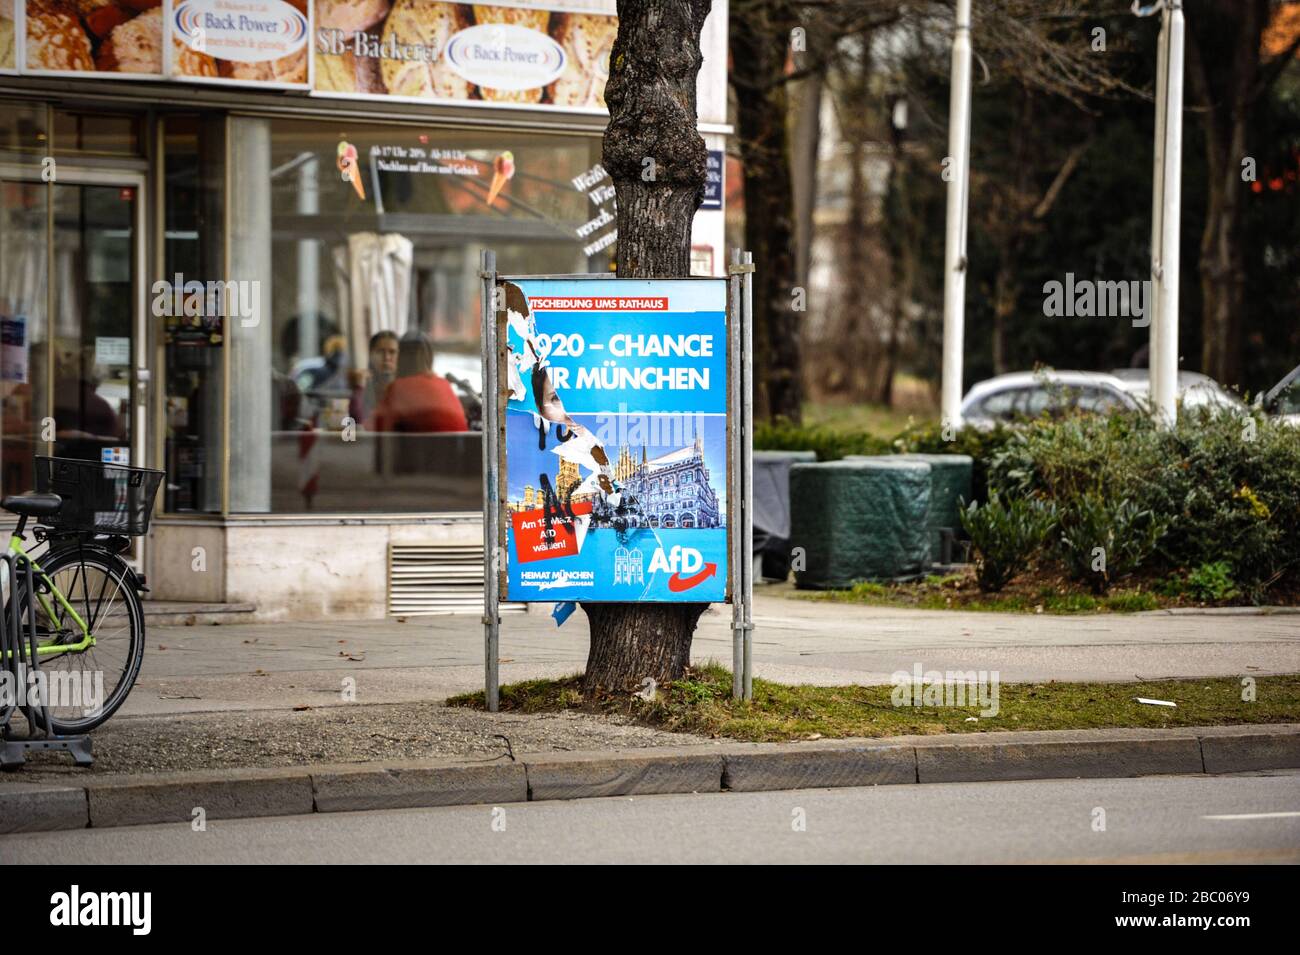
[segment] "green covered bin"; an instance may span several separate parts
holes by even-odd
[[[795,464],[790,468],[791,545],[802,549],[802,561],[794,561],[796,586],[802,589],[845,588],[858,581],[890,579],[922,570],[929,554],[927,523],[931,484],[931,466],[923,461],[890,456],[812,464]]]
[[[933,563],[941,559],[942,530],[951,529],[955,537],[961,537],[962,528],[960,517],[961,501],[969,502],[972,498],[973,459],[967,454],[933,454],[911,453],[891,457],[925,462],[931,466],[930,504],[926,522],[929,535],[928,562]],[[872,460],[880,456],[847,456],[845,460]]]

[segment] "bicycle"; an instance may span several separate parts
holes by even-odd
[[[147,591],[144,581],[120,555],[130,546],[130,537],[147,534],[153,501],[165,472],[76,459],[36,456],[36,491],[0,499],[0,506],[19,517],[8,546],[9,554],[31,563],[33,585],[29,590],[25,573],[5,582],[6,608],[14,600],[23,620],[34,602],[37,663],[47,674],[47,686],[57,683],[47,672],[76,669],[79,687],[89,678],[98,698],[68,703],[51,700],[47,710],[36,709],[34,718],[42,729],[61,736],[83,733],[103,723],[122,705],[137,678],[143,657],[146,630],[140,594]],[[38,544],[49,545],[38,563],[23,547],[28,521],[34,522],[32,533]]]

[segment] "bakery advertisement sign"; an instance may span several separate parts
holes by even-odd
[[[611,51],[617,32],[616,16],[582,9],[545,9],[529,5],[463,4],[410,0],[317,0],[314,33],[314,92],[321,95],[533,107],[602,112]]]
[[[504,426],[506,599],[514,601],[721,602],[727,597],[727,353],[725,280],[604,280],[528,279],[503,282],[505,315],[503,385],[509,389]]]
[[[123,79],[161,79],[164,71],[163,53],[166,30],[161,0],[82,2],[75,0],[25,0],[25,17],[21,18],[23,49],[19,67],[24,74],[65,76],[71,74],[86,74]]]
[[[38,75],[91,75],[121,79],[169,79],[285,89],[309,89],[311,10],[308,0],[26,0],[22,25],[23,46],[20,72]],[[0,30],[0,52],[5,42]]]
[[[281,88],[307,88],[309,76],[310,11],[306,0],[169,0],[169,21],[174,41],[168,49],[168,75],[176,79]]]
[[[0,74],[16,73],[18,69],[18,54],[21,47],[20,40],[23,35],[21,25],[23,18],[23,0],[0,0]]]

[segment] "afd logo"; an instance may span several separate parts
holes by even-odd
[[[711,562],[706,563],[698,550],[674,545],[667,553],[661,548],[656,550],[650,564],[651,572],[663,572],[672,574],[668,581],[668,589],[673,592],[681,592],[691,589],[716,574],[717,565]]]

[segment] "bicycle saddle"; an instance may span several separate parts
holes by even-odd
[[[47,517],[55,514],[61,509],[62,499],[58,494],[30,492],[25,494],[5,496],[0,502],[0,506],[13,513],[26,517]]]

